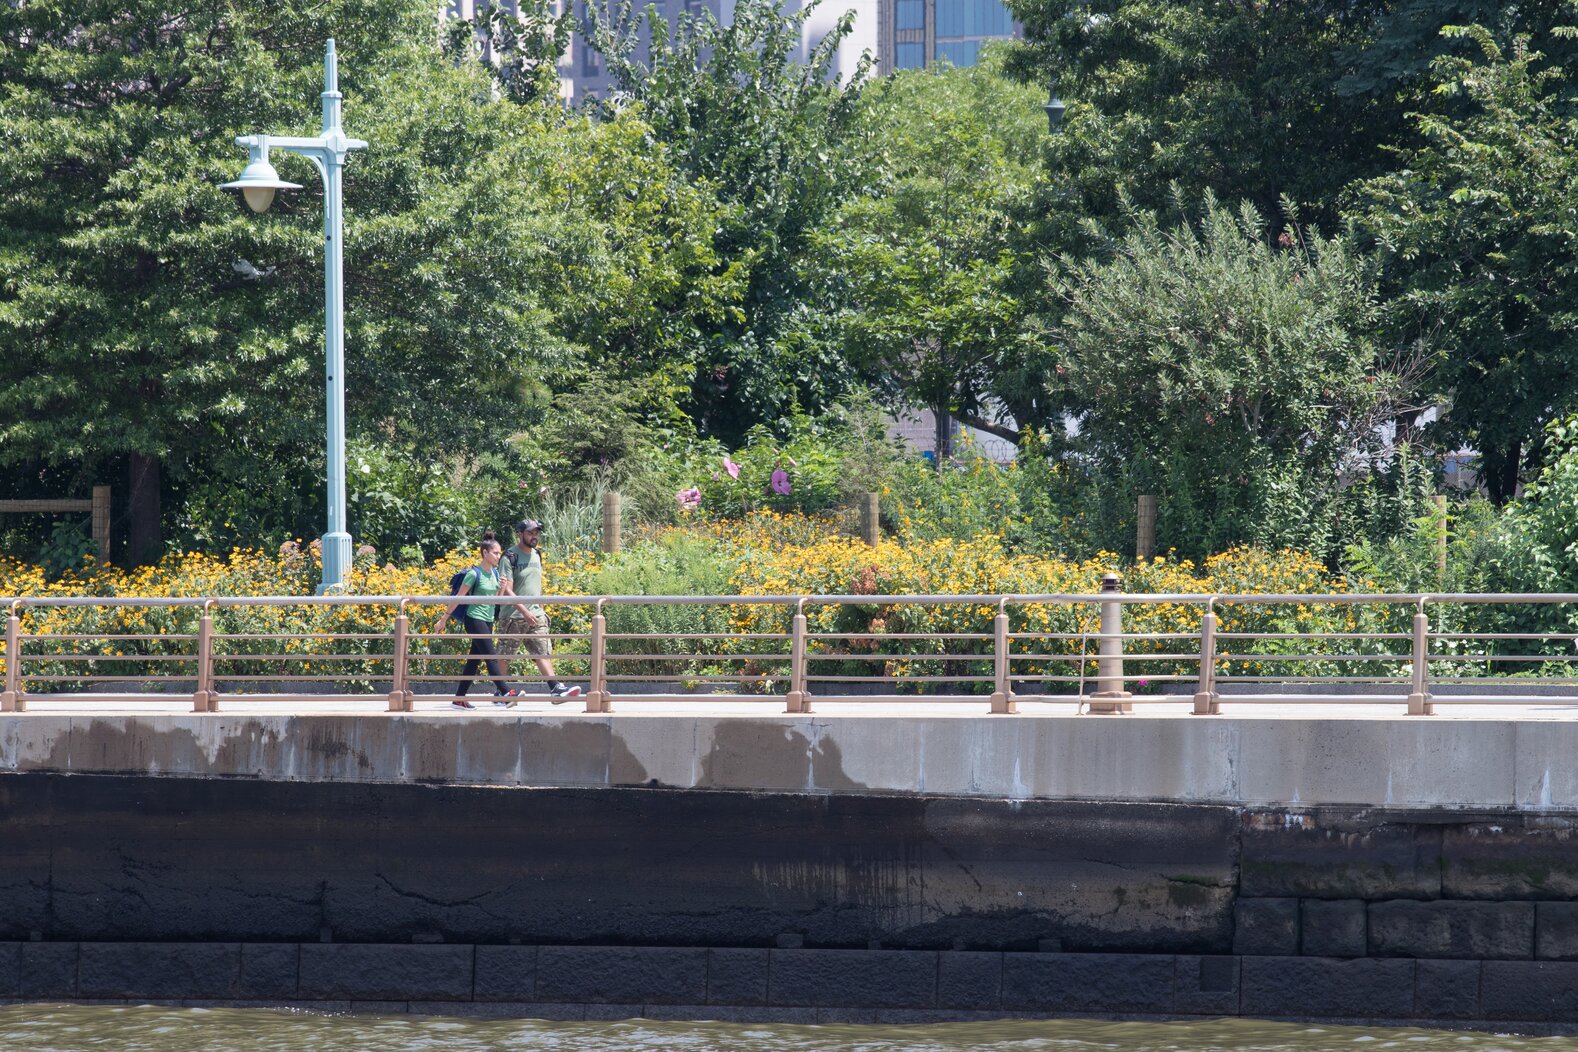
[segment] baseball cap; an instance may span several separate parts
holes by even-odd
[[[538,520],[528,518],[522,520],[517,524],[516,531],[521,532],[541,531],[542,525]]]

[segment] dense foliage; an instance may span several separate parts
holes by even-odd
[[[772,511],[848,515],[852,496],[880,491],[884,525],[917,546],[995,537],[1014,558],[1133,550],[1136,497],[1158,496],[1158,548],[1197,560],[1242,544],[1306,550],[1329,568],[1409,586],[1568,587],[1578,534],[1570,527],[1574,345],[1575,35],[1567,3],[1494,0],[1222,3],[1211,0],[1011,0],[1025,40],[986,51],[979,67],[831,77],[850,20],[808,45],[808,11],[743,0],[725,25],[703,11],[669,21],[622,0],[585,9],[614,89],[563,107],[554,76],[572,21],[545,2],[478,4],[474,19],[437,26],[424,0],[34,2],[0,6],[0,498],[55,496],[114,481],[121,561],[307,537],[322,521],[321,195],[305,161],[275,158],[304,189],[255,217],[216,188],[240,167],[237,133],[315,129],[323,38],[338,39],[347,131],[373,143],[345,172],[351,531],[399,566],[418,566],[526,513],[549,520],[568,538],[595,538],[597,497],[611,487],[624,494],[627,522],[655,527]],[[78,523],[20,518],[0,522],[0,547],[64,572],[88,551]],[[930,464],[885,438],[882,414],[919,409],[939,419]],[[1449,566],[1437,565],[1441,518],[1431,502],[1449,458],[1470,462],[1468,485],[1448,503]],[[988,460],[950,420],[1012,444],[1012,464]],[[1050,135],[1039,107],[1054,79],[1068,116]]]

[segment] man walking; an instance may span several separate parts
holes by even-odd
[[[540,603],[507,607],[504,620],[499,629],[499,652],[505,655],[515,655],[523,651],[531,656],[547,682],[554,705],[582,694],[579,686],[568,687],[556,679],[551,657],[552,649],[548,616]],[[513,594],[518,597],[542,596],[542,563],[540,551],[541,523],[527,518],[517,524],[517,542],[504,555],[500,569],[511,575]],[[501,699],[497,704],[512,704]]]

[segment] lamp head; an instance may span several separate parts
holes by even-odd
[[[1044,107],[1048,117],[1049,131],[1055,132],[1062,120],[1066,110],[1065,104],[1056,96],[1055,83],[1049,88],[1049,98]]]
[[[221,189],[240,190],[249,208],[256,213],[263,213],[270,207],[277,191],[283,189],[299,189],[300,185],[282,180],[268,159],[268,149],[266,145],[253,145],[249,162],[237,180],[222,185]]]

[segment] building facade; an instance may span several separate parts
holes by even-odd
[[[846,81],[855,73],[863,55],[871,54],[878,75],[948,63],[961,68],[977,63],[982,45],[989,41],[1016,38],[1022,32],[1002,0],[823,0],[806,21],[801,57],[808,57],[847,11],[855,14],[853,29],[840,46],[834,65],[835,75]],[[604,59],[578,30],[560,64],[561,94],[571,104],[605,96],[611,85]],[[708,12],[725,25],[732,19],[736,0],[652,0],[660,15],[672,24],[683,16]],[[451,17],[471,18],[478,0],[451,0],[444,8]],[[556,4],[573,3],[577,25],[585,25],[588,4],[607,4],[608,0],[556,0]],[[504,8],[513,8],[513,0],[499,0]],[[647,4],[638,2],[636,10],[644,10]],[[791,6],[803,0],[785,0]]]

